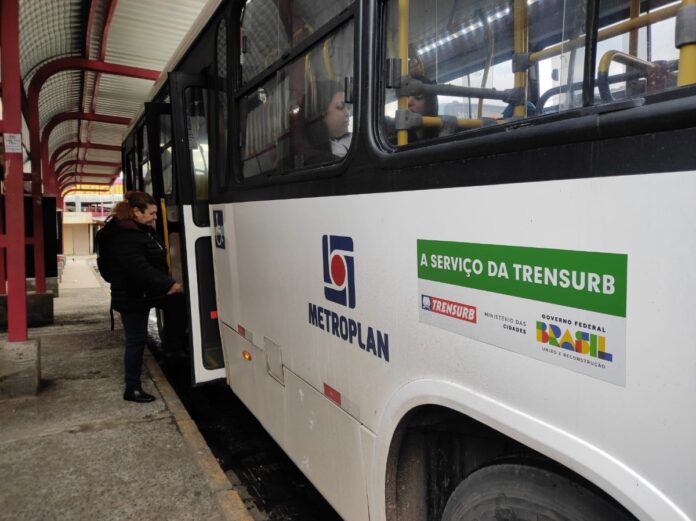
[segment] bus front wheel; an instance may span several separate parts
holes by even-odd
[[[635,518],[598,493],[594,492],[587,487],[552,471],[525,465],[506,463],[485,467],[474,472],[465,478],[456,488],[447,501],[441,521],[627,521]]]

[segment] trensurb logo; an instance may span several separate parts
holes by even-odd
[[[323,273],[325,285],[324,292],[326,300],[351,308],[356,307],[354,270],[353,245],[352,238],[344,236],[324,235],[322,239],[323,253]]]

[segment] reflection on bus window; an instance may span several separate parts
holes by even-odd
[[[251,0],[246,3],[242,19],[243,44],[241,58],[243,82],[247,82],[277,60],[293,46],[302,41],[320,27],[347,8],[353,0],[334,0],[330,1],[306,0],[295,0],[287,2],[279,2],[272,0]]]
[[[161,114],[159,119],[160,135],[160,153],[162,172],[163,187],[165,195],[171,195],[173,191],[173,173],[172,150],[172,139],[171,118],[171,114]]]
[[[188,140],[195,192],[197,200],[208,200],[208,195],[209,162],[208,115],[207,98],[203,89],[197,88],[186,88],[185,93],[185,101],[186,107]]]
[[[583,100],[583,83],[587,6],[584,0],[502,0],[483,4],[469,0],[410,0],[407,27],[400,26],[399,0],[389,0],[386,27],[386,54],[391,72],[387,81],[383,130],[392,144],[405,144],[518,119],[569,110],[589,104],[607,103],[629,97],[650,95],[677,85],[679,51],[674,43],[676,3],[618,0],[600,3],[598,43],[593,94],[590,90]],[[399,34],[407,30],[407,44],[400,47]]]
[[[161,159],[163,183],[163,187],[165,195],[171,195],[173,192],[173,169],[172,152],[171,145],[161,150]]]
[[[141,165],[142,170],[143,182],[143,190],[151,195],[153,194],[153,183],[151,171],[150,166],[150,162],[148,161]]]
[[[140,135],[140,168],[142,183],[142,190],[152,195],[153,191],[153,183],[149,157],[149,152],[148,131],[147,126],[143,126]]]
[[[296,59],[243,99],[241,104],[243,136],[243,174],[246,179],[273,170],[285,171],[310,165],[335,162],[344,157],[351,143],[353,118],[351,104],[346,102],[345,86],[353,72],[353,24],[349,23],[312,48],[307,54]]]
[[[126,187],[128,190],[139,189],[139,181],[137,171],[137,161],[135,153],[135,150],[131,150],[127,156],[128,165],[127,166],[127,179]]]

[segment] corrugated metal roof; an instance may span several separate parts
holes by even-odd
[[[45,83],[39,95],[40,119],[40,124],[42,128],[49,122],[52,117],[63,112],[74,111],[78,111],[80,103],[81,86],[82,78],[81,72],[76,70],[68,70],[56,74],[50,77]]]
[[[51,134],[49,141],[49,153],[50,153],[63,143],[77,141],[77,121],[67,121],[58,125]]]
[[[195,21],[200,26],[199,14],[204,11],[208,14],[219,4],[219,0],[50,0],[20,0],[20,69],[26,90],[36,72],[44,64],[59,58],[71,56],[97,59],[104,54],[106,62],[157,70],[163,70],[175,52],[180,53],[180,44]],[[131,118],[136,117],[152,91],[153,82],[85,71],[71,70],[55,74],[44,84],[39,97],[39,112],[41,129],[56,115],[65,112],[95,112],[99,114]],[[49,141],[49,154],[62,144],[75,141],[120,145],[126,126],[84,121],[70,121],[59,124],[51,134]],[[119,152],[81,148],[79,157],[97,161],[119,161]],[[113,1],[115,7],[110,22],[105,50],[101,49],[109,7]],[[73,150],[64,155],[60,162],[78,158],[77,150]],[[97,172],[96,167],[88,166],[88,171]],[[107,168],[105,173],[114,173],[114,168]],[[96,89],[97,95],[96,104],[92,100]]]
[[[58,57],[82,55],[83,50],[84,26],[83,0],[52,0],[48,1],[32,0],[20,0],[20,70],[26,88],[37,68],[41,65]]]
[[[162,70],[199,13],[206,4],[206,0],[150,0],[146,2],[139,0],[120,0],[114,15],[109,34],[106,56],[107,62],[123,64],[152,69]]]
[[[97,113],[131,118],[135,115],[145,99],[146,99],[153,82],[148,80],[111,75],[103,75],[100,82],[99,95],[97,101]]]
[[[120,152],[116,151],[101,150],[91,149],[83,149],[84,151],[83,158],[87,160],[94,161],[106,161],[119,162],[121,158]]]
[[[97,143],[111,144],[120,145],[126,127],[122,125],[116,125],[107,123],[95,122],[91,122],[91,129],[90,142]]]

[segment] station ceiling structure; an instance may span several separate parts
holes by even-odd
[[[22,84],[26,95],[25,118],[28,122],[29,146],[42,148],[41,157],[32,149],[32,171],[37,167],[44,169],[45,190],[60,196],[80,184],[111,185],[120,173],[120,145],[127,125],[140,109],[159,78],[205,7],[208,0],[20,0],[20,71]],[[51,174],[55,174],[55,186],[51,182]]]
[[[85,185],[109,188],[121,173],[121,142],[127,128],[140,113],[144,103],[155,92],[222,0],[0,0],[0,134],[2,138],[0,172],[2,195],[0,199],[0,295],[8,295],[8,341],[27,340],[26,254],[22,244],[32,247],[36,294],[46,293],[43,218],[43,200],[55,196],[61,209],[63,196]],[[26,191],[31,192],[31,235],[25,236]]]

